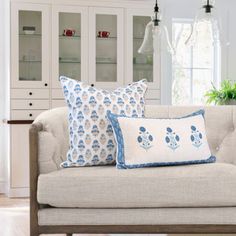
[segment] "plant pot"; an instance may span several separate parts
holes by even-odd
[[[236,105],[236,100],[234,99],[232,99],[226,102],[225,101],[225,105]]]

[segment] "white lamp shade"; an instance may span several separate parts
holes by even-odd
[[[142,44],[138,51],[139,53],[144,54],[152,54],[154,53],[156,55],[160,53],[162,52],[160,51],[166,51],[172,54],[174,54],[174,50],[170,42],[169,37],[168,31],[166,26],[165,26],[161,23],[160,22],[158,26],[154,26],[154,25],[153,21],[150,21],[147,25],[145,31],[144,39]]]
[[[153,54],[153,28],[154,26],[153,21],[150,21],[147,25],[145,29],[145,32],[144,39],[141,46],[138,51],[141,54]]]
[[[205,9],[203,8],[201,8],[196,16],[192,29],[192,32],[188,39],[187,39],[186,43],[188,46],[192,46],[199,40],[200,30],[201,29],[202,29],[203,24],[207,29],[207,33],[209,38],[212,42],[212,44],[218,44],[221,42],[220,27],[220,21],[217,15],[215,8],[212,8],[210,13],[206,13]]]

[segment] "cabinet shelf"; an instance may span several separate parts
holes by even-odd
[[[118,63],[114,62],[96,62],[96,64],[111,64],[116,65]]]
[[[117,40],[117,37],[96,37],[97,40]]]
[[[138,66],[153,66],[153,64],[147,63],[133,63],[133,65]]]
[[[27,78],[21,77],[20,76],[19,81],[41,81],[41,79],[33,78]]]
[[[144,40],[144,38],[142,37],[133,37],[133,40]]]
[[[81,64],[81,62],[79,61],[65,61],[67,60],[64,61],[62,60],[58,62],[61,64]]]
[[[18,62],[23,63],[40,63],[43,61],[37,60],[21,60]]]
[[[81,38],[81,36],[77,35],[73,36],[69,36],[59,35],[59,38],[62,39],[75,39],[80,40]]]
[[[40,34],[19,34],[20,37],[33,38],[40,38],[43,36]]]

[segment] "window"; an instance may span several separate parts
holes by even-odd
[[[220,53],[219,46],[214,46],[211,41],[207,34],[208,31],[205,24],[202,24],[200,30],[198,34],[198,39],[193,46],[186,46],[185,43],[191,32],[192,21],[188,20],[174,20],[172,26],[172,31],[173,44],[176,49],[176,54],[173,58],[172,65],[172,105],[198,105],[205,104],[206,100],[205,95],[206,91],[212,88],[212,83],[216,86],[218,86],[220,73]]]

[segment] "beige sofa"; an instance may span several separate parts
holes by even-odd
[[[134,169],[130,170],[119,170],[114,166],[103,166],[62,169],[58,166],[65,159],[69,144],[68,138],[67,115],[67,108],[60,108],[42,113],[35,121],[30,130],[31,201],[31,236],[43,233],[66,233],[70,235],[74,233],[236,233],[236,116],[236,107],[232,106],[225,107],[205,107],[205,115],[208,141],[213,155],[217,156],[217,163],[211,164],[171,167]],[[183,116],[199,109],[199,107],[146,106],[146,117],[166,118]]]

